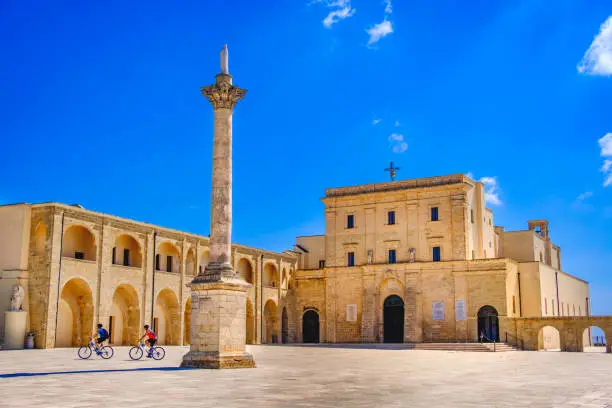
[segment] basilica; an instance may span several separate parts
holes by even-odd
[[[246,301],[246,343],[402,343],[504,341],[521,337],[538,339],[533,348],[561,348],[563,327],[540,324],[536,332],[520,331],[529,318],[572,317],[578,322],[590,315],[589,283],[562,270],[561,249],[552,243],[546,219],[525,220],[526,230],[508,231],[494,223],[494,214],[485,204],[483,184],[463,174],[327,189],[324,196],[326,227],[323,235],[297,237],[292,249],[279,253],[233,244],[231,254],[234,271],[250,284]],[[190,344],[191,308],[189,282],[208,264],[209,238],[93,211],[79,206],[58,203],[24,204],[0,205],[0,336],[4,331],[4,312],[8,307],[11,289],[17,283],[25,289],[24,310],[28,311],[28,332],[34,332],[36,348],[75,347],[86,342],[98,321],[108,327],[113,345],[134,344],[144,324],[151,324],[164,345]],[[584,346],[591,341],[589,330],[581,330],[571,340]]]

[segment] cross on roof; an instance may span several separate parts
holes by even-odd
[[[393,162],[390,162],[390,167],[385,169],[384,171],[388,171],[390,173],[391,181],[394,181],[396,175],[396,171],[401,169],[398,167],[394,167],[394,166]]]

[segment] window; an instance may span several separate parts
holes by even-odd
[[[116,264],[116,247],[113,247],[112,252],[112,264]]]
[[[552,313],[553,317],[555,314],[554,299],[551,299]]]
[[[492,248],[492,243],[493,242],[489,241],[489,248]]]
[[[160,269],[160,254],[156,254],[155,267],[155,269],[159,271]]]
[[[388,225],[394,225],[395,223],[395,211],[389,211],[388,214]]]
[[[348,252],[347,257],[347,265],[349,266],[353,266],[355,265],[355,261],[354,252]]]
[[[325,260],[319,260],[319,269],[324,269],[325,267]]]
[[[388,252],[388,263],[396,263],[396,250],[394,249],[390,249]]]
[[[476,251],[474,250],[472,250],[472,259],[476,259]]]
[[[158,319],[157,317],[153,319],[153,326],[152,331],[156,333],[158,332],[159,322],[159,317]]]
[[[84,258],[84,253],[82,252],[76,251],[75,254],[75,259],[83,260]]]
[[[354,215],[348,215],[347,218],[347,228],[351,229],[354,228]]]
[[[515,296],[513,296],[512,299],[512,311],[514,315],[516,313],[516,309]]]
[[[431,210],[431,221],[438,221],[439,219],[438,207],[432,207]]]
[[[441,255],[440,247],[433,247],[433,261],[436,262],[440,261],[441,257],[440,255]]]
[[[543,256],[541,252],[540,252],[539,256],[540,260],[540,262],[543,262]]]
[[[564,314],[564,308],[565,310],[564,305],[562,301],[560,309],[560,315],[563,316]]]
[[[471,223],[473,224],[475,222],[474,219],[474,210],[472,209],[471,208],[470,213]]]
[[[170,255],[168,255],[167,258],[167,269],[166,267],[167,272],[172,272],[173,261],[173,257]]]
[[[492,224],[492,220],[490,217],[489,222],[489,226],[493,225]]]
[[[574,317],[576,314],[575,305],[572,305],[572,309]]]
[[[581,311],[581,306],[579,305],[578,311],[578,315],[581,316],[582,316]]]
[[[129,266],[130,264],[130,257],[129,259],[130,253],[129,249],[125,248],[127,249],[124,249],[124,253],[123,264],[125,266]]]
[[[544,307],[545,305],[545,312],[546,316],[548,313],[547,300],[545,297]]]

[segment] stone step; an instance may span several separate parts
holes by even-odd
[[[486,352],[494,352],[494,345],[491,343],[414,343],[408,348],[418,350],[431,350],[454,351]],[[495,352],[512,351],[516,351],[517,349],[505,343],[495,343]]]

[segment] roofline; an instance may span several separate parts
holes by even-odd
[[[72,205],[65,204],[57,202],[42,202],[44,203],[32,204],[28,204],[33,208],[55,207],[73,211],[91,214],[100,216],[118,221],[130,223],[155,230],[160,231],[164,231],[176,234],[188,235],[198,239],[210,242],[210,238],[190,232],[182,231],[149,223],[144,222],[100,212]],[[271,254],[279,256],[288,255],[281,252],[275,252],[260,248],[253,247],[237,243],[232,243],[232,246],[259,251],[265,254]]]

